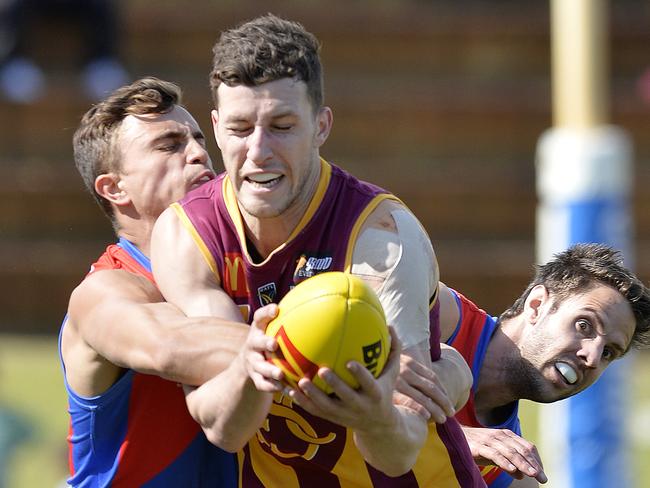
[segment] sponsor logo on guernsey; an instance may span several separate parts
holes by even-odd
[[[264,306],[274,302],[276,297],[276,286],[274,282],[263,285],[258,288],[257,292],[258,296],[261,306]]]
[[[227,294],[232,297],[243,298],[248,297],[249,293],[246,279],[244,262],[241,253],[225,253],[224,258],[224,267],[222,279],[222,285]]]
[[[298,258],[293,280],[296,285],[300,282],[321,272],[327,271],[331,266],[333,262],[333,258],[330,256],[318,256],[303,254]]]

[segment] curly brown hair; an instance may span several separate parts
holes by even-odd
[[[117,89],[105,99],[91,107],[84,115],[73,137],[74,160],[85,186],[100,206],[116,228],[113,210],[109,202],[95,192],[95,180],[99,175],[119,170],[120,165],[120,154],[118,140],[119,129],[123,120],[129,115],[161,114],[170,112],[177,105],[181,105],[182,91],[176,84],[153,77],[146,77]]]
[[[323,79],[321,62],[319,57],[320,43],[314,35],[308,32],[299,23],[282,19],[272,14],[268,14],[249,21],[222,33],[219,40],[213,48],[213,64],[209,79],[214,105],[218,107],[217,89],[221,83],[231,87],[240,85],[254,86],[284,78],[292,78],[305,82],[307,91],[314,112],[320,109],[323,103]]]
[[[648,289],[639,278],[623,265],[623,258],[620,252],[606,245],[593,243],[577,244],[558,254],[551,260],[545,264],[537,266],[535,277],[522,294],[500,317],[501,321],[512,318],[522,313],[525,301],[533,288],[537,285],[545,286],[553,300],[554,308],[570,296],[588,291],[599,283],[611,286],[620,292],[631,306],[636,322],[635,330],[629,347],[642,348],[650,346],[650,295]]]

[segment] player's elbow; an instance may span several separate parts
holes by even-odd
[[[428,431],[428,425],[419,415],[408,409],[397,408],[401,413],[401,421],[394,436],[383,436],[383,439],[373,436],[367,437],[359,432],[355,432],[355,443],[368,463],[378,470],[390,477],[399,477],[409,472],[415,464],[422,448],[426,442]]]
[[[409,446],[402,444],[398,448],[385,451],[383,456],[379,457],[375,456],[366,457],[366,461],[376,469],[381,472],[390,477],[399,477],[411,471],[417,460],[421,446]]]
[[[193,418],[201,427],[208,441],[214,445],[228,452],[234,453],[241,449],[245,446],[247,439],[243,439],[241,433],[236,432],[234,428],[229,428],[227,423],[222,421],[215,408],[208,408],[202,404],[200,391],[195,391],[195,396],[187,398],[187,403],[188,409]]]
[[[446,345],[441,345],[441,356],[440,360],[444,362],[445,366],[451,370],[452,374],[448,378],[445,384],[445,387],[454,406],[457,412],[465,405],[469,397],[470,390],[473,384],[473,377],[471,369],[463,357],[457,350],[450,346]]]
[[[383,470],[388,476],[395,477],[401,476],[411,471],[417,460],[420,452],[426,441],[426,435],[427,429],[424,429],[422,434],[418,433],[412,436],[406,444],[402,446],[401,453],[389,459]]]
[[[379,467],[374,466],[388,476],[391,477],[399,477],[407,473],[412,469],[415,464],[418,455],[416,455],[405,457],[401,456],[402,459],[395,459]]]
[[[204,428],[203,430],[209,442],[226,451],[231,453],[235,453],[243,449],[249,439],[244,439],[241,435],[234,432],[230,432],[221,426],[216,426],[211,428]]]
[[[464,360],[463,361],[459,361],[458,366],[460,370],[460,383],[458,395],[454,406],[457,411],[461,409],[467,402],[469,398],[471,388],[473,384],[473,378],[472,371]]]

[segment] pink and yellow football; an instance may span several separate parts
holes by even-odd
[[[382,306],[372,288],[361,279],[348,273],[338,272],[327,272],[311,277],[295,287],[279,302],[279,314],[267,327],[266,334],[275,337],[278,343],[278,350],[268,359],[283,370],[287,384],[295,388],[299,379],[303,377],[311,378],[314,384],[328,394],[332,392],[331,388],[315,374],[320,367],[329,367],[351,387],[358,388],[358,383],[345,366],[352,359],[363,365],[376,377],[380,374],[387,360],[390,348],[390,337]]]

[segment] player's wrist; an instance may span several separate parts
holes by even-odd
[[[364,418],[363,424],[354,429],[356,434],[366,439],[374,439],[372,438],[383,439],[388,434],[400,431],[402,423],[400,409],[392,404],[387,408],[382,408],[383,412],[379,415],[372,418]],[[414,411],[413,415],[418,415]]]

